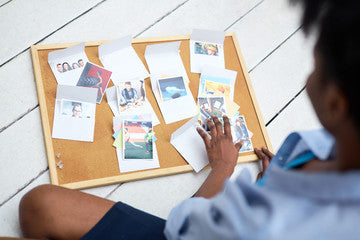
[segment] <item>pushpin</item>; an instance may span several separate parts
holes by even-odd
[[[58,168],[63,169],[63,165],[61,159],[57,164],[56,162],[57,167],[60,167]]]

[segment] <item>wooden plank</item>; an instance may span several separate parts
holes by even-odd
[[[305,39],[301,31],[300,31],[295,34],[282,45],[270,56],[263,61],[261,65],[257,66],[250,74],[259,104],[264,117],[265,123],[269,121],[274,116],[304,87],[308,75],[312,69],[313,63],[312,51],[314,42],[313,39]]]
[[[192,0],[183,5],[183,6],[175,11],[170,15],[137,37],[167,36],[174,35],[187,34],[191,33],[194,28],[220,30],[224,30],[244,15],[260,2],[260,0],[241,0],[243,1],[229,0],[225,1],[219,0],[209,0],[205,3],[201,0]]]
[[[275,1],[264,1],[260,4],[243,18],[230,27],[227,31],[234,31],[237,35],[242,49],[246,64],[249,70],[253,69],[258,64],[269,54],[275,49],[286,39],[294,33],[300,26],[300,6],[295,7],[293,6],[289,6],[289,0],[277,0]]]
[[[18,0],[5,5],[0,8],[0,14],[1,18],[0,25],[0,32],[3,33],[0,39],[0,65],[29,47],[30,45],[35,43],[54,31],[100,2],[100,0],[91,0],[87,1],[75,0],[70,3],[72,4],[65,4],[61,1],[41,0],[34,1]],[[42,11],[38,11],[40,7]]]
[[[310,101],[305,91],[303,91],[295,100],[291,102],[287,108],[278,115],[275,119],[267,128],[269,132],[270,138],[274,145],[274,149],[277,151],[280,146],[285,139],[291,132],[296,131],[316,129],[322,127],[320,123],[317,118]]]
[[[49,175],[47,171],[35,180],[18,194],[9,201],[0,207],[0,236],[22,237],[19,220],[19,204],[22,197],[29,191],[33,188],[39,185],[44,184],[49,184]]]
[[[41,172],[47,168],[46,158],[40,120],[40,113],[38,107],[17,122],[11,127],[3,131],[0,135],[0,141],[1,145],[0,152],[0,193],[0,204],[13,195],[27,183],[29,182]]]

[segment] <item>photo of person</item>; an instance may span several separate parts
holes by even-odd
[[[72,70],[72,69],[69,64],[70,63],[65,62],[62,64],[63,70],[63,72],[66,72]]]
[[[184,77],[175,77],[173,78],[158,79],[158,83],[161,97],[163,101],[166,101],[182,97],[187,96],[187,92],[183,78]]]
[[[63,71],[63,67],[61,63],[58,63],[56,66],[57,71],[60,73],[64,72]]]
[[[123,145],[124,149],[123,153],[124,155],[124,159],[153,159],[153,140],[154,134],[152,128],[152,121],[136,120],[123,120]]]
[[[78,62],[78,63],[80,67],[84,67],[84,63],[83,59],[79,59]]]
[[[85,66],[83,71],[78,82],[77,81],[77,86],[97,88],[98,90],[97,103],[100,103],[104,94],[106,88],[110,80],[110,75],[111,77],[112,72],[105,69],[101,67],[88,62]]]
[[[72,66],[73,69],[80,68],[79,64],[77,63],[73,63]]]
[[[205,130],[209,131],[206,121],[209,118],[213,115],[217,116],[219,119],[221,123],[223,123],[222,114],[226,114],[225,101],[223,97],[199,97],[198,100],[198,105],[200,114],[200,118],[203,126]]]
[[[244,152],[253,151],[253,148],[250,135],[246,124],[244,116],[240,116],[233,118],[231,122],[232,134],[232,135],[234,143],[235,144],[239,142],[243,142],[243,144],[239,152],[239,153]]]
[[[61,113],[62,115],[71,117],[76,118],[91,118],[93,117],[95,113],[93,104],[88,103],[84,102],[79,102],[68,100],[63,99],[61,102]]]
[[[135,81],[131,81],[121,82],[117,87],[117,95],[119,110],[121,112],[128,110],[135,109],[144,105],[146,99],[145,92],[144,80],[133,80]]]
[[[195,50],[195,54],[200,54],[214,56],[218,56],[219,49],[217,44],[204,43],[200,42],[195,42],[194,47],[195,45],[194,52]]]
[[[72,70],[80,68],[84,66],[84,63],[82,59],[81,59],[76,62],[73,62],[71,65],[67,62],[60,63],[56,64],[56,70],[60,73],[68,72]],[[70,61],[71,63],[71,60]]]

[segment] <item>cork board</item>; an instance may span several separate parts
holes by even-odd
[[[170,143],[171,134],[189,119],[166,125],[163,119],[155,98],[152,92],[149,78],[145,79],[146,95],[161,123],[153,128],[157,139],[156,144],[161,168],[125,173],[120,173],[115,149],[112,145],[114,139],[112,138],[113,114],[105,98],[96,106],[96,117],[94,139],[93,143],[58,139],[51,139],[57,83],[48,63],[48,52],[72,46],[77,43],[66,43],[64,44],[38,45],[31,46],[31,51],[39,101],[51,181],[53,184],[75,189],[80,189],[116,183],[169,175],[193,171],[191,167],[182,157]],[[228,33],[225,38],[224,47],[226,69],[238,71],[235,87],[234,101],[240,106],[240,114],[245,116],[248,128],[253,134],[252,140],[254,148],[265,146],[272,149],[266,130],[240,49],[236,35],[232,33]],[[194,97],[198,95],[198,90],[200,74],[190,73],[190,62],[189,43],[190,35],[134,39],[131,44],[146,67],[145,54],[146,45],[174,41],[181,41],[180,54],[190,80],[190,88]],[[98,56],[98,46],[108,41],[100,41],[96,42],[86,42],[85,49],[89,61],[102,66]],[[257,156],[253,152],[239,153],[238,162],[245,162],[257,160]],[[63,169],[58,168],[56,164],[61,158]],[[108,87],[113,86],[112,81]],[[60,158],[56,157],[60,152]]]

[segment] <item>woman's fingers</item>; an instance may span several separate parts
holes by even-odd
[[[208,118],[207,120],[207,124],[209,128],[210,132],[210,135],[213,140],[215,139],[217,135],[217,131],[214,123],[211,118]]]
[[[273,154],[265,148],[267,151],[268,152],[264,152],[264,148],[261,149],[263,150],[261,150],[257,148],[254,149],[254,150],[256,154],[262,161],[263,168],[263,172],[265,172],[270,162],[271,158],[270,159],[269,155],[271,156],[272,155],[273,157]]]
[[[273,158],[274,154],[269,151],[266,147],[262,147],[262,152],[263,150],[264,154],[268,156],[270,160]]]
[[[198,127],[196,128],[199,134],[203,140],[206,147],[207,150],[210,146],[210,140],[208,136],[201,128]]]
[[[213,114],[212,119],[215,125],[217,133],[217,135],[219,135],[223,134],[222,124],[217,116],[214,115]]]
[[[226,136],[232,137],[231,132],[231,127],[229,119],[226,115],[223,115],[224,127],[224,132]]]

